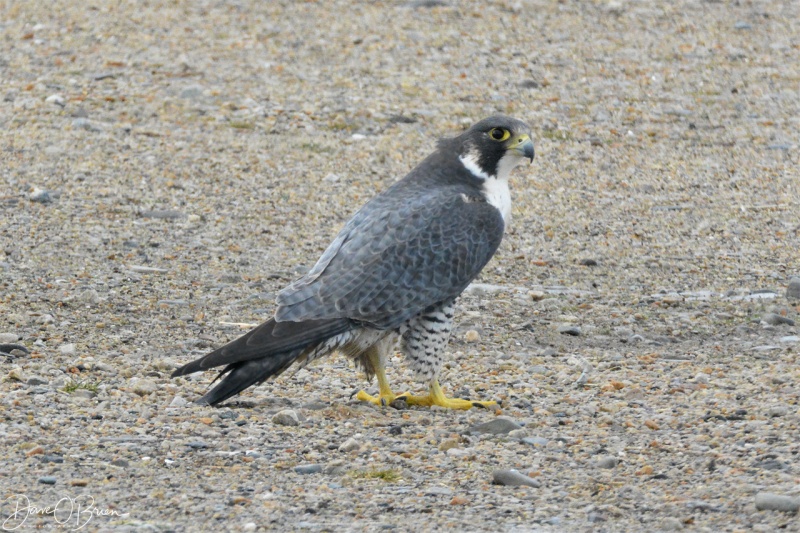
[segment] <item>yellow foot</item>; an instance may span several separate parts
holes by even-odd
[[[357,393],[356,398],[361,401],[365,401],[373,404],[379,406],[387,406],[392,404],[398,397],[390,392],[387,394],[380,394],[376,397],[366,393],[363,389]]]
[[[497,405],[497,401],[474,401],[456,398],[448,398],[443,395],[438,395],[430,394],[425,396],[399,395],[396,400],[404,400],[409,405],[416,405],[429,407],[435,405],[448,409],[463,410],[468,410],[474,407],[487,408],[491,406]]]

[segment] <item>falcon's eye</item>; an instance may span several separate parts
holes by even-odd
[[[489,136],[494,140],[499,141],[503,141],[507,140],[510,136],[510,132],[503,128],[494,128],[489,131]]]

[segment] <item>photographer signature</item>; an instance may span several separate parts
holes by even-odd
[[[74,525],[70,531],[76,531],[85,527],[93,518],[102,516],[107,517],[124,517],[129,515],[117,510],[97,507],[94,498],[88,495],[82,495],[75,498],[69,497],[63,497],[52,506],[38,507],[32,504],[29,498],[24,493],[6,498],[6,502],[12,501],[13,511],[1,524],[4,531],[13,531],[23,526],[29,517],[34,516],[38,517],[51,516],[57,524],[65,526]]]

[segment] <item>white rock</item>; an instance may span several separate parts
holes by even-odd
[[[299,418],[297,413],[294,410],[289,409],[283,410],[277,413],[273,416],[272,421],[275,424],[289,426],[297,426],[299,423]]]
[[[47,103],[53,104],[61,107],[65,107],[66,102],[65,98],[59,94],[54,94],[47,97],[45,101]]]
[[[76,352],[76,345],[72,343],[68,343],[70,344],[64,344],[59,347],[59,350],[61,354],[66,355],[74,355]]]

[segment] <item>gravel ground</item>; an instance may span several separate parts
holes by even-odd
[[[0,8],[0,159],[0,366],[0,431],[4,528],[57,528],[56,518],[87,530],[538,531],[800,531],[800,372],[798,368],[800,277],[798,155],[800,120],[800,2],[617,1],[217,2],[5,2]],[[249,391],[219,410],[189,404],[209,386],[212,373],[171,380],[169,372],[270,316],[276,291],[311,266],[344,221],[368,198],[397,179],[432,149],[435,141],[497,111],[531,123],[538,159],[513,178],[514,221],[496,257],[462,299],[442,385],[456,394],[504,401],[502,412],[375,408],[349,398],[364,382],[344,358],[335,358]],[[420,390],[398,356],[389,371],[396,389]],[[61,500],[59,517],[34,513]]]

